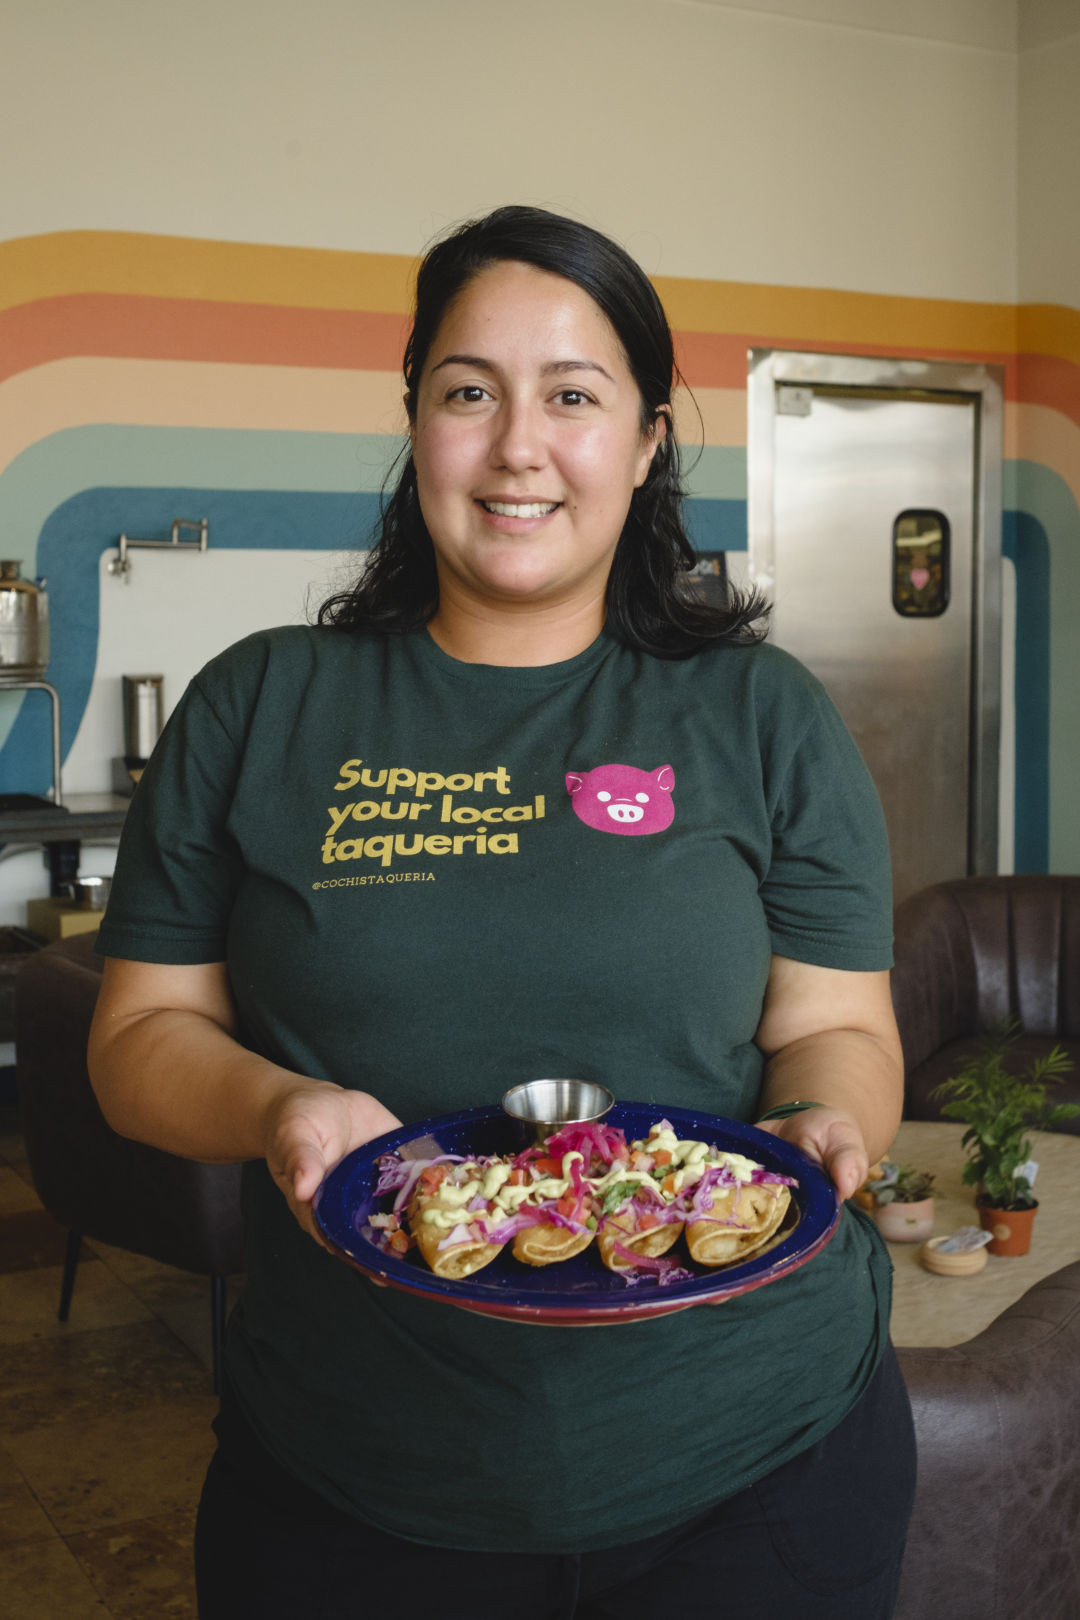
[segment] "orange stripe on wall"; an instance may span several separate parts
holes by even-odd
[[[1039,354],[1024,353],[1018,356],[1019,397],[1023,402],[1047,406],[1058,411],[1080,426],[1080,367],[1066,359]]]
[[[85,294],[49,298],[0,313],[0,379],[50,361],[78,355],[192,360],[345,369],[399,370],[409,319],[397,313],[279,307],[111,294]]]

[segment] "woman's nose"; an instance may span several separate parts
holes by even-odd
[[[515,471],[539,467],[546,463],[547,454],[542,415],[530,403],[523,401],[507,401],[498,413],[492,452],[493,464]]]

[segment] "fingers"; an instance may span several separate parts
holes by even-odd
[[[323,1153],[317,1145],[308,1143],[297,1149],[291,1157],[291,1162],[287,1165],[286,1174],[290,1178],[293,1197],[300,1203],[309,1203],[329,1168]]]
[[[865,1181],[868,1167],[867,1154],[863,1151],[850,1146],[842,1148],[832,1156],[825,1159],[825,1167],[836,1186],[839,1197],[843,1200],[850,1198]]]
[[[833,1182],[842,1201],[850,1198],[866,1179],[869,1162],[860,1127],[851,1116],[839,1110],[822,1108],[806,1111],[779,1122],[767,1122],[758,1128],[765,1130],[773,1129],[773,1133],[791,1142],[820,1164]]]

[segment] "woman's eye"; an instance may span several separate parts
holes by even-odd
[[[487,397],[487,391],[479,385],[463,385],[449,393],[448,399],[459,400],[466,403],[477,403]]]
[[[560,391],[558,398],[561,404],[577,407],[589,403],[589,396],[579,390],[568,389]]]

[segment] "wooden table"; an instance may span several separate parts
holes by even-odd
[[[917,1260],[918,1244],[888,1244],[895,1269],[892,1334],[897,1345],[946,1347],[959,1344],[978,1334],[1037,1282],[1080,1257],[1080,1138],[1066,1133],[1032,1133],[1033,1157],[1040,1165],[1035,1191],[1040,1201],[1030,1254],[1018,1258],[989,1255],[985,1269],[969,1277],[944,1277],[927,1272]],[[935,1236],[944,1236],[967,1224],[979,1225],[972,1189],[962,1185],[963,1153],[960,1143],[965,1127],[959,1123],[904,1121],[888,1158],[935,1174]]]

